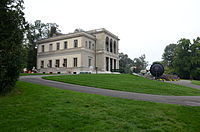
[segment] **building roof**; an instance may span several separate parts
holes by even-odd
[[[96,40],[95,34],[101,33],[103,32],[109,35],[118,40],[119,40],[118,36],[115,35],[107,30],[103,28],[99,29],[98,29],[86,31],[81,30],[79,31],[75,30],[75,32],[66,34],[60,34],[49,38],[38,40],[40,41],[37,41],[38,44],[50,42],[55,41],[66,39],[77,37],[79,37],[84,36],[94,40]]]

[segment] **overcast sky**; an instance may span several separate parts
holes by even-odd
[[[145,53],[146,57],[146,60],[150,62],[162,60],[161,59],[164,49],[168,44],[172,43],[176,43],[179,39],[184,38],[193,39],[200,36],[200,0],[24,0],[25,4],[25,16],[28,22],[33,22],[36,20],[40,20],[45,23],[57,23],[62,32],[62,33],[66,33],[73,32],[76,28],[80,28],[84,30],[89,30],[101,28],[105,28],[116,35],[120,38],[119,44],[119,48],[120,52],[126,53],[132,59],[140,56]]]

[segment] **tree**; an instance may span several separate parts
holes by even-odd
[[[177,74],[182,78],[188,79],[190,78],[191,66],[191,62],[190,58],[191,54],[191,43],[189,39],[182,39],[178,41],[178,44],[176,50],[175,49],[175,54],[173,62],[174,69]]]
[[[120,72],[125,73],[130,73],[131,71],[131,69],[130,69],[133,65],[133,60],[129,58],[127,54],[120,53],[119,56],[119,66]]]
[[[176,44],[170,44],[165,47],[163,55],[162,54],[163,63],[167,65],[166,66],[170,67],[171,68],[174,66],[172,65],[175,54],[175,50],[177,46]]]
[[[194,38],[193,43],[191,46],[191,55],[190,59],[191,63],[191,69],[190,67],[191,71],[190,75],[191,73],[191,78],[198,80],[200,80],[200,39],[199,37],[195,40]]]
[[[148,65],[148,63],[149,62],[145,61],[146,56],[145,58],[145,54],[142,55],[138,58],[134,58],[134,65],[135,67],[134,72],[138,73],[142,70],[145,70]]]
[[[39,40],[51,37],[55,34],[56,35],[60,35],[60,30],[58,28],[59,26],[55,23],[48,23],[46,24],[41,22],[41,20],[36,20],[32,25],[31,22],[28,26],[28,29],[26,33],[26,38],[28,50],[27,64],[27,68],[28,70],[32,70],[33,67],[36,67],[37,59],[37,47],[36,42]]]
[[[10,92],[15,85],[16,82],[19,76],[19,74],[22,69],[24,63],[23,62],[24,51],[23,42],[23,37],[25,29],[25,22],[23,10],[23,0],[2,0],[0,3],[0,54],[0,94],[4,94]]]

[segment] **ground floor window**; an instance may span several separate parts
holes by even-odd
[[[116,70],[116,59],[114,59],[114,70]]]
[[[88,60],[88,65],[90,68],[91,65],[91,61],[93,60],[89,59]]]
[[[60,60],[56,60],[55,68],[56,67],[60,67],[59,64],[60,64]]]
[[[112,71],[113,67],[113,60],[114,59],[110,58],[110,71]]]
[[[67,67],[67,59],[64,59],[63,62],[63,67]]]
[[[77,58],[74,58],[73,61],[74,67],[77,67],[77,60],[78,62]]]
[[[110,58],[106,57],[106,71],[109,71],[109,59]]]
[[[44,61],[42,59],[41,64],[41,68],[44,68]]]
[[[49,60],[48,65],[46,65],[50,68],[52,68],[52,60]]]

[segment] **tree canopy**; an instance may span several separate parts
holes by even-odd
[[[200,81],[200,39],[198,36],[198,38],[193,40],[193,44],[189,39],[185,39],[185,38],[179,40],[177,44],[171,44],[167,46],[166,46],[165,50],[163,54],[163,62],[168,69],[171,69],[168,71],[174,72],[180,76],[181,78],[190,79],[188,78],[199,79]]]
[[[36,42],[39,40],[51,37],[54,35],[58,35],[60,34],[60,30],[58,28],[59,26],[55,23],[46,23],[46,24],[41,22],[41,20],[37,20],[32,24],[33,23],[29,23],[27,32],[26,33],[26,40],[28,53],[27,60],[27,68],[28,70],[32,70],[33,67],[36,67],[37,60],[37,46]]]

